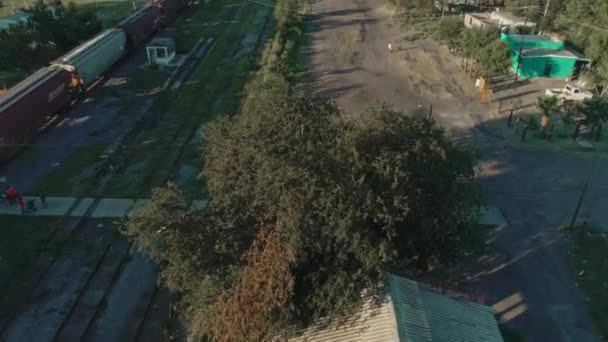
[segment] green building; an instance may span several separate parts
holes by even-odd
[[[563,41],[555,39],[551,37],[542,35],[523,35],[509,34],[501,33],[501,39],[507,42],[511,48],[512,64],[514,72],[523,77],[556,77],[565,78],[570,77],[579,73],[583,65],[590,62],[580,54],[565,47]]]

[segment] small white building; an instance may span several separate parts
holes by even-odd
[[[490,19],[497,21],[499,26],[504,27],[502,26],[517,27],[534,27],[536,26],[535,22],[516,16],[509,12],[503,12],[498,9],[490,14]]]
[[[154,38],[146,45],[146,49],[148,61],[149,64],[159,65],[164,66],[168,66],[172,65],[176,56],[174,39],[168,38]]]
[[[476,28],[491,27],[493,26],[502,28],[503,27],[534,27],[537,25],[532,21],[516,16],[509,12],[503,12],[498,9],[490,13],[467,13],[464,17],[464,23],[466,28]]]

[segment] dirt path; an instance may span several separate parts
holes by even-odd
[[[310,23],[313,33],[310,63],[312,67],[311,76],[324,95],[335,98],[340,107],[350,113],[358,113],[372,102],[386,102],[400,110],[409,111],[422,107],[426,112],[432,104],[436,119],[445,127],[452,129],[466,130],[474,126],[477,118],[469,113],[481,113],[480,107],[471,100],[474,89],[472,83],[458,68],[457,59],[432,40],[408,41],[408,36],[392,18],[392,11],[377,1],[353,0],[340,1],[334,0],[322,0],[314,4]],[[392,54],[388,49],[389,42],[392,46]]]
[[[483,123],[497,118],[488,107],[473,102],[474,86],[458,68],[458,59],[432,40],[409,39],[406,33],[391,20],[391,11],[379,0],[320,0],[313,5],[311,19],[311,53],[309,58],[312,79],[321,92],[335,99],[341,108],[354,114],[374,101],[385,102],[400,110],[411,111],[421,106],[426,110],[433,104],[433,115],[441,126],[449,131],[474,140],[484,152],[479,181],[486,193],[488,205],[500,208],[510,225],[498,228],[491,236],[498,256],[484,258],[469,275],[471,283],[488,295],[488,304],[494,306],[500,320],[520,330],[529,341],[600,341],[588,316],[584,295],[577,289],[574,269],[570,269],[564,258],[568,239],[559,231],[571,218],[592,161],[592,156],[558,152],[549,152],[515,149],[486,128]],[[601,158],[594,165],[596,172],[591,174],[590,191],[582,207],[580,218],[602,223],[608,219],[606,211],[605,181],[598,170],[608,167],[608,161]],[[393,53],[388,52],[388,43],[393,44]]]

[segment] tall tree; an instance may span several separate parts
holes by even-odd
[[[38,0],[31,8],[24,10],[31,15],[27,21],[12,25],[8,29],[0,30],[0,64],[3,68],[23,70],[29,73],[46,64],[64,52],[92,36],[101,29],[100,23],[92,14],[78,12],[75,6],[72,2],[65,9],[61,4],[51,7]]]
[[[511,66],[510,49],[508,44],[504,41],[497,39],[479,51],[478,57],[480,68],[482,73],[486,78],[507,74]]]
[[[163,276],[177,287],[189,292],[203,291],[204,296],[186,295],[190,298],[208,298],[213,293],[220,293],[242,273],[217,270],[243,270],[248,266],[239,258],[254,242],[260,226],[266,227],[279,237],[284,249],[294,254],[289,269],[294,281],[293,294],[282,308],[279,316],[304,322],[325,315],[332,317],[350,311],[360,302],[362,289],[375,290],[381,283],[388,267],[408,268],[414,271],[426,271],[430,266],[454,262],[482,241],[472,223],[477,219],[479,199],[473,185],[473,157],[469,152],[452,144],[441,129],[430,120],[412,117],[383,107],[366,110],[361,121],[346,120],[334,103],[312,92],[296,91],[280,76],[265,74],[258,77],[250,84],[240,114],[215,121],[204,131],[205,165],[202,175],[208,186],[210,202],[204,218],[194,223],[173,219],[170,211],[155,203],[148,215],[126,225],[128,233],[152,255],[162,256]],[[230,307],[235,290],[220,303]],[[162,237],[154,234],[162,229]],[[206,279],[203,286],[197,279]]]
[[[558,107],[558,98],[554,96],[547,96],[543,97],[539,97],[536,104],[537,108],[541,111],[541,126],[543,130],[546,128],[549,122],[551,114],[557,111]]]
[[[20,22],[16,24],[10,25],[6,30],[0,30],[0,68],[11,70],[15,69],[29,73],[48,63],[51,59],[57,56],[58,52],[55,46],[51,43],[43,38],[35,28],[29,23]]]
[[[245,264],[233,286],[218,297],[209,316],[210,320],[210,333],[213,341],[263,341],[268,339],[271,334],[276,333],[274,323],[277,319],[276,314],[289,300],[293,294],[294,280],[289,270],[294,256],[287,250],[277,234],[277,231],[263,228],[244,257]]]
[[[463,22],[460,17],[448,17],[443,19],[439,22],[438,27],[436,33],[439,40],[448,45],[449,48],[452,49],[458,47],[460,43],[461,34],[465,27]]]

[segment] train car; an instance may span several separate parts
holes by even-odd
[[[53,66],[63,69],[71,73],[71,84],[72,88],[80,92],[84,92],[94,81],[111,67],[115,63],[125,55],[127,51],[127,37],[125,32],[120,29],[108,29],[82,44],[52,63]]]
[[[0,96],[0,160],[5,160],[27,143],[35,136],[37,130],[47,121],[48,117],[56,114],[69,104],[71,99],[70,88],[70,73],[62,69],[46,67],[39,70],[14,86]]]
[[[161,14],[161,21],[162,25],[167,26],[177,18],[178,12],[185,8],[189,4],[189,0],[159,0],[154,4],[160,8]]]
[[[146,6],[138,10],[122,21],[118,25],[119,28],[125,31],[128,39],[128,43],[130,48],[136,47],[144,41],[157,29],[160,24],[160,9],[158,6],[146,5]]]

